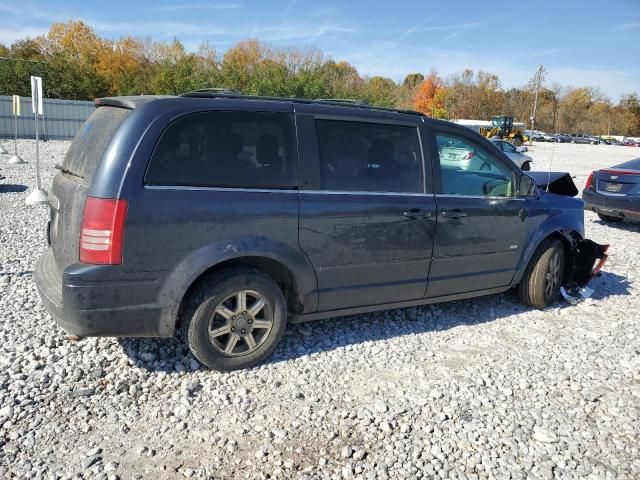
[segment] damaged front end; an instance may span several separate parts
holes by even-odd
[[[607,252],[610,245],[602,245],[588,239],[573,239],[572,246],[571,267],[561,291],[563,297],[570,303],[575,304],[584,298],[588,298],[593,291],[587,288],[588,283],[595,277],[598,276],[608,257]]]
[[[579,192],[570,174],[565,172],[527,172],[527,174],[535,180],[535,183],[538,188],[547,192],[571,197],[575,197]]]

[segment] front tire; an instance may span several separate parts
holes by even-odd
[[[598,217],[603,221],[609,223],[616,223],[621,221],[624,219],[621,217],[607,215],[597,212]]]
[[[524,163],[521,168],[522,171],[530,171],[531,169],[531,162],[528,161]]]
[[[532,307],[543,309],[552,305],[558,298],[563,279],[565,266],[565,248],[561,241],[554,238],[546,239],[534,255],[525,271],[519,287],[519,296],[522,302]]]
[[[255,269],[239,267],[225,270],[212,276],[201,284],[192,295],[186,315],[189,320],[187,331],[187,343],[194,356],[203,364],[213,369],[224,372],[251,367],[263,361],[271,355],[284,334],[287,320],[286,302],[282,290],[270,277]]]

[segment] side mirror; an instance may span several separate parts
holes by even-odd
[[[516,151],[520,153],[523,153],[528,151],[528,147],[526,146],[519,146],[521,147],[516,147]]]
[[[536,188],[535,180],[531,177],[525,174],[520,177],[518,188],[518,197],[530,197],[535,194]]]

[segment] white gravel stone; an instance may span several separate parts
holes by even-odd
[[[289,327],[272,360],[256,368],[224,375],[200,368],[180,339],[129,339],[97,338],[71,342],[45,313],[33,283],[33,265],[46,246],[47,208],[26,206],[24,201],[34,183],[34,142],[20,140],[18,149],[28,164],[8,167],[0,154],[0,168],[7,179],[0,182],[0,474],[0,478],[180,478],[364,478],[637,478],[640,474],[640,360],[640,224],[604,225],[593,213],[586,212],[586,234],[597,242],[611,244],[609,260],[601,277],[593,279],[594,299],[573,307],[562,303],[543,312],[523,307],[510,293],[410,309],[374,313]],[[548,166],[553,155],[553,170],[571,171],[581,189],[590,171],[640,156],[640,149],[606,146],[540,144],[530,150],[536,170]],[[70,143],[53,141],[41,144],[44,185],[47,189]]]

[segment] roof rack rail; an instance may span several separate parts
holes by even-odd
[[[191,96],[191,94],[204,94],[219,95],[223,96],[226,95],[237,96],[241,96],[242,93],[234,90],[223,88],[219,88],[210,87],[206,88],[199,89],[186,93],[180,96]]]
[[[335,98],[323,98],[319,99],[315,99],[314,101],[319,103],[340,104],[350,105],[367,106],[371,106],[371,104],[366,100],[355,99]]]
[[[347,99],[310,99],[270,96],[246,95],[239,92],[222,88],[203,88],[179,95],[182,97],[207,98],[220,98],[233,99],[256,100],[270,101],[289,102],[303,104],[318,104],[330,106],[338,106],[358,108],[399,113],[403,113],[422,116],[427,116],[424,114],[413,110],[382,107],[371,105],[367,100]]]

